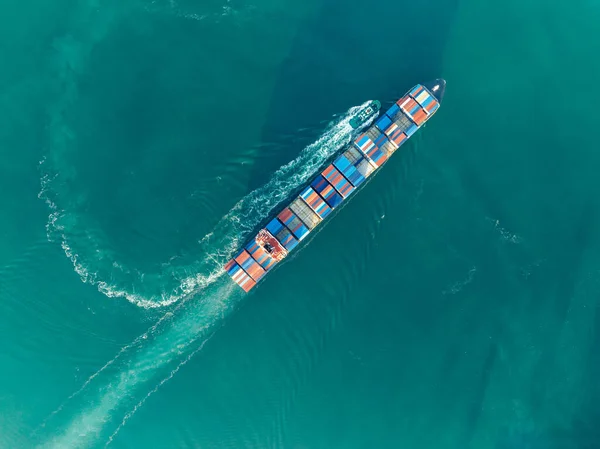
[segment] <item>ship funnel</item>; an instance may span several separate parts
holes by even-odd
[[[441,105],[445,93],[446,85],[446,81],[440,78],[430,82],[423,84],[436,98]]]

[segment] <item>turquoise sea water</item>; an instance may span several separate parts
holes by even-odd
[[[600,310],[600,195],[596,105],[600,99],[600,4],[594,1],[509,0],[494,5],[473,0],[381,1],[374,5],[363,2],[254,0],[59,0],[52,2],[8,0],[0,4],[0,156],[0,448],[219,448],[362,449],[379,448],[600,449]],[[303,183],[348,139],[347,111],[371,99],[393,101],[418,82],[440,77],[448,80],[447,96],[438,114],[321,231],[247,296],[218,269],[289,192]]]

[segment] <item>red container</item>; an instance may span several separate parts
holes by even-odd
[[[426,120],[427,116],[426,112],[421,108],[420,108],[413,116],[417,125],[420,125]]]
[[[265,271],[252,257],[245,249],[234,259],[242,268],[245,272],[253,278],[253,280],[258,281],[265,275]]]
[[[236,260],[232,259],[224,266],[224,269],[227,273],[230,270],[235,263],[235,261]]]
[[[426,107],[427,111],[431,112],[437,105],[438,107],[438,102],[434,100]]]
[[[337,170],[333,164],[331,164],[321,173],[335,188],[341,195],[345,198],[351,194],[355,187]]]
[[[243,289],[247,292],[257,284],[239,265],[236,272],[232,275],[232,279]]]

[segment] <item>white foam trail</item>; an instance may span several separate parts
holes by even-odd
[[[202,350],[207,342],[212,338],[213,333],[201,343],[201,345],[192,352],[170,372],[168,376],[164,378],[151,390],[127,413],[125,415],[119,425],[107,440],[105,447],[110,445],[118,433],[127,422],[145,402],[150,396],[157,392],[159,388],[174,377],[177,372],[193,358],[193,356]]]
[[[237,16],[243,12],[250,11],[255,8],[252,6],[247,6],[242,9],[236,9],[232,7],[229,0],[225,0],[220,7],[212,11],[207,10],[200,12],[194,12],[181,8],[179,4],[174,0],[161,1],[159,0],[152,0],[145,8],[146,12],[161,14],[171,14],[178,18],[198,21],[209,20],[218,23],[223,18],[231,16]]]
[[[56,415],[73,399],[85,390],[91,383],[98,376],[117,361],[123,354],[136,347],[140,346],[140,344],[154,334],[161,324],[167,319],[172,317],[177,310],[177,308],[172,311],[166,313],[158,319],[156,323],[130,343],[122,347],[115,356],[87,379],[78,390],[73,393],[56,409],[42,422],[41,427],[44,427],[51,418]]]
[[[122,426],[153,392],[175,375],[181,366],[203,347],[210,335],[212,335],[224,317],[234,309],[242,295],[236,289],[237,297],[231,294],[237,287],[230,283],[226,283],[203,302],[194,303],[192,309],[165,332],[156,336],[151,345],[137,354],[130,364],[99,390],[100,397],[91,407],[73,419],[64,433],[43,445],[44,448],[66,448],[87,446],[93,443],[93,439],[98,437],[102,429],[112,418],[111,413],[120,406],[125,399],[129,398],[140,385],[154,377],[157,371],[183,356],[184,360],[178,364],[179,366],[172,370],[170,375],[151,390],[123,419],[118,429]],[[205,337],[200,346],[190,351],[197,339]]]
[[[295,189],[308,179],[324,161],[350,140],[354,130],[348,123],[358,110],[370,102],[350,109],[335,123],[331,125],[318,140],[305,148],[298,157],[276,171],[271,179],[267,184],[244,197],[222,218],[211,232],[199,241],[199,247],[193,252],[199,255],[193,264],[185,266],[178,266],[169,262],[162,265],[163,273],[136,273],[132,270],[126,270],[137,278],[130,291],[106,279],[100,279],[98,275],[91,267],[95,261],[82,261],[70,242],[69,232],[84,232],[90,227],[80,224],[80,218],[77,213],[71,213],[60,209],[50,195],[52,184],[57,176],[46,172],[42,177],[42,189],[38,196],[46,202],[51,210],[47,225],[48,239],[59,240],[65,254],[71,261],[75,270],[83,282],[95,285],[100,292],[111,298],[123,298],[140,307],[149,309],[169,306],[185,297],[199,292],[216,281],[223,273],[222,266],[256,226],[281,202]],[[117,256],[108,248],[99,247],[94,235],[85,239],[87,245],[96,244],[94,254],[99,255],[98,264],[103,260],[110,260],[112,273],[116,272],[115,268],[124,271],[123,265],[117,261]],[[135,292],[135,285],[165,285],[164,279],[180,278],[179,284],[170,291],[154,294],[147,297]],[[47,161],[42,160],[39,165],[43,168]],[[154,282],[148,282],[151,277]],[[179,278],[182,271],[184,276]]]
[[[154,339],[145,351],[139,351],[130,368],[124,371],[99,391],[100,397],[95,405],[74,419],[65,432],[47,443],[44,447],[72,447],[85,445],[102,430],[103,426],[112,419],[111,413],[143,383],[149,381],[157,371],[181,356],[186,357],[171,373],[157,385],[123,417],[121,423],[109,438],[108,445],[134,413],[142,406],[146,399],[165,383],[203,347],[207,339],[197,348],[189,352],[191,347],[199,338],[213,333],[223,317],[231,311],[237,303],[230,293],[238,287],[229,282],[203,302],[193,303],[192,313],[185,315],[163,333],[155,332],[163,320],[172,313],[166,314],[148,331],[120,350],[118,354],[93,375],[54,412],[53,416],[62,410],[65,404],[86,389],[104,371],[131,348],[140,347],[149,335],[156,334]],[[206,257],[219,268],[219,277],[223,272],[220,267],[236,246],[239,239],[249,232],[281,201],[286,198],[289,192],[304,182],[331,156],[345,143],[349,141],[353,131],[347,122],[361,106],[352,109],[337,123],[330,128],[318,141],[310,145],[293,161],[280,168],[274,175],[270,182],[245,197],[225,216],[221,219],[214,231],[206,235],[199,243],[201,247],[225,245],[226,253]],[[196,277],[190,277],[185,288],[190,288],[188,295],[197,288]],[[187,306],[185,301],[179,304],[176,310]]]

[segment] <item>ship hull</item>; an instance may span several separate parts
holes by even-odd
[[[429,83],[416,85],[397,101],[350,144],[342,149],[333,161],[300,191],[299,195],[278,212],[223,268],[246,293],[256,286],[274,266],[283,261],[304,239],[327,219],[335,209],[341,206],[364,182],[384,165],[392,155],[414,135],[438,110],[445,93],[446,84],[444,80],[439,79]],[[373,117],[371,113],[367,119]]]

